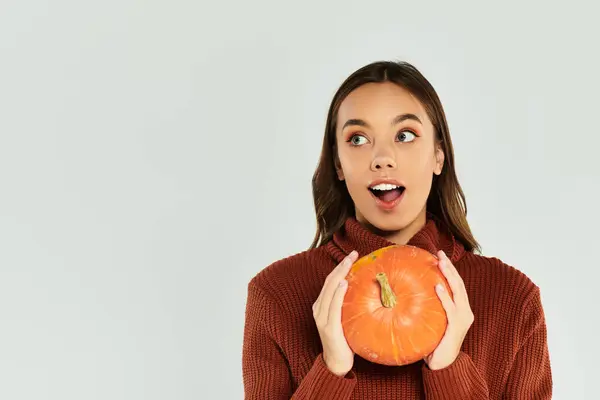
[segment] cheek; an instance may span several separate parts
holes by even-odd
[[[431,174],[434,172],[436,165],[436,161],[435,156],[432,152],[422,156],[420,166],[421,170],[425,173]]]
[[[351,154],[340,152],[339,155],[340,163],[343,171],[345,184],[350,194],[356,202],[363,194],[368,195],[368,191],[365,191],[366,185],[370,178],[370,161],[367,154],[359,151],[356,151]]]
[[[364,174],[365,168],[368,169],[368,165],[365,167],[365,160],[363,160],[364,156],[362,158],[360,152],[355,152],[351,154],[347,151],[341,151],[339,154],[340,163],[346,179],[351,180],[356,179],[357,176],[360,180],[360,175]]]
[[[415,152],[412,154],[403,156],[399,169],[401,172],[400,176],[408,181],[406,182],[413,185],[420,185],[426,187],[432,179],[436,164],[435,156],[427,152]]]

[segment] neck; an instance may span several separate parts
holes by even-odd
[[[403,245],[407,244],[413,236],[419,232],[423,228],[426,223],[426,211],[424,208],[419,214],[416,219],[403,228],[395,231],[383,231],[377,228],[364,219],[361,215],[357,215],[356,219],[360,222],[372,232],[396,244]]]

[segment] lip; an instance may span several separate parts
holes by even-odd
[[[368,187],[369,192],[375,201],[376,205],[382,210],[389,211],[395,208],[402,200],[406,191],[406,188],[404,184],[394,179],[385,179],[383,178],[372,181]],[[404,188],[401,194],[398,198],[391,202],[384,202],[371,191],[370,188],[379,184],[391,184],[402,187]]]
[[[404,189],[401,194],[398,198],[391,202],[384,202],[373,193],[369,190],[369,192],[375,201],[376,205],[380,208],[387,211],[394,209],[402,200],[406,191],[406,189]]]
[[[405,187],[406,186],[402,183],[394,179],[387,179],[383,178],[381,179],[377,179],[371,182],[368,186],[368,188],[371,188],[379,184],[393,184],[393,185]]]

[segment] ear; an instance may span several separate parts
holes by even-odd
[[[435,156],[436,161],[434,170],[434,174],[436,175],[440,175],[442,171],[445,159],[445,155],[441,145],[438,144],[436,147]]]
[[[333,148],[334,160],[334,164],[336,171],[337,176],[340,181],[341,181],[345,180],[344,175],[338,155],[337,148],[335,145]]]

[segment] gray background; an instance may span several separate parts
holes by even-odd
[[[319,155],[327,106],[338,84],[356,68],[377,59],[402,59],[414,63],[436,87],[446,109],[456,150],[458,172],[467,196],[470,223],[486,255],[496,256],[524,271],[541,287],[547,317],[556,399],[600,399],[597,333],[599,264],[598,247],[598,115],[600,78],[598,11],[589,3],[509,2],[385,2],[343,1],[287,3],[272,0],[247,2],[147,1],[1,0],[0,15],[0,399],[242,399],[241,352],[247,280],[274,260],[306,249],[316,229],[309,183]]]

